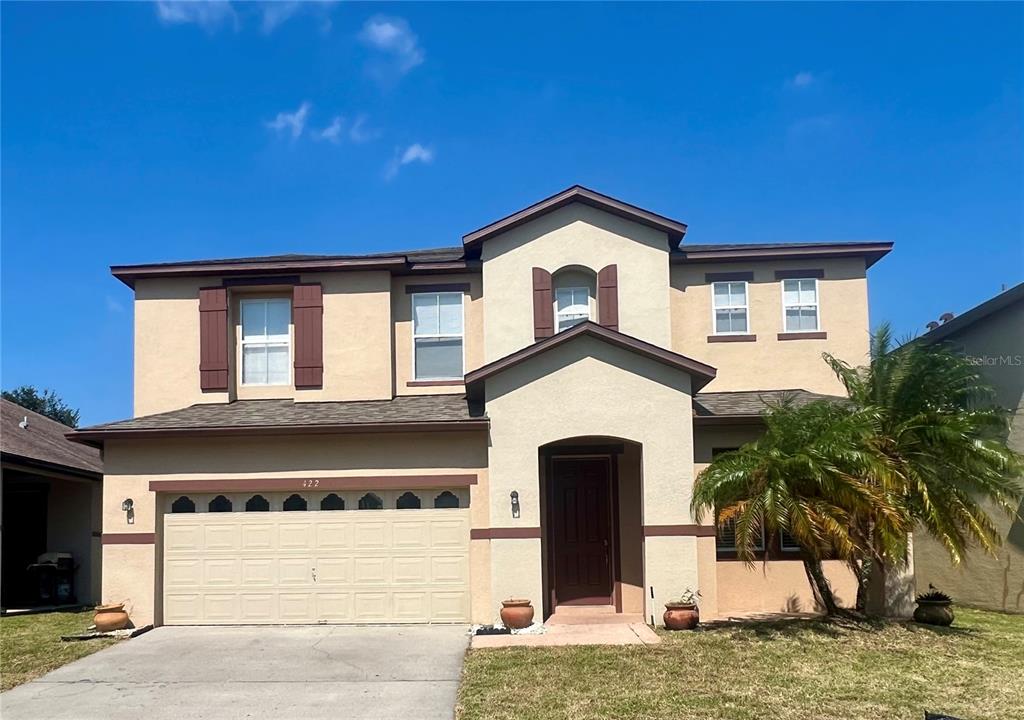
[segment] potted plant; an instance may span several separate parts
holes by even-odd
[[[954,619],[954,614],[952,608],[952,600],[949,596],[929,585],[930,591],[916,597],[917,607],[913,614],[913,618],[917,623],[941,626],[950,626]]]
[[[500,612],[500,616],[502,621],[505,626],[511,629],[523,629],[531,625],[534,617],[534,610],[529,599],[523,599],[512,598],[502,601],[502,608]]]
[[[679,597],[671,600],[665,604],[666,611],[662,617],[666,628],[672,630],[690,630],[695,628],[699,622],[698,598],[700,598],[700,592],[688,588]]]
[[[98,632],[108,632],[125,628],[129,622],[129,615],[124,609],[124,603],[102,605],[95,607],[94,624]]]

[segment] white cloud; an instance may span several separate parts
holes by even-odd
[[[366,127],[367,117],[364,115],[359,115],[353,123],[349,131],[349,138],[354,143],[361,144],[375,139],[381,135],[380,131],[375,129],[369,129]]]
[[[222,0],[157,0],[156,5],[157,16],[166,24],[181,24],[194,23],[208,32],[218,29],[222,24],[229,23],[237,28],[238,18],[234,9],[230,3]]]
[[[430,164],[434,158],[434,152],[432,148],[426,147],[419,143],[414,143],[406,148],[404,151],[397,149],[394,157],[385,169],[385,179],[389,180],[394,178],[398,173],[401,167],[415,162],[419,162],[425,164]]]
[[[320,140],[325,140],[337,145],[341,140],[344,118],[341,116],[335,116],[332,120],[329,126],[314,133],[314,138]]]
[[[275,2],[268,2],[262,3],[259,7],[261,18],[261,26],[262,32],[269,34],[278,26],[286,21],[302,9],[302,3],[295,1],[287,1],[282,0]]]
[[[813,73],[809,71],[803,71],[799,72],[789,80],[789,84],[793,87],[800,88],[807,87],[814,83],[816,79]]]
[[[279,112],[274,120],[266,123],[267,127],[280,133],[285,132],[290,132],[292,139],[298,138],[302,133],[305,127],[306,121],[312,106],[308,101],[304,101],[296,111],[292,113],[284,112]]]
[[[417,37],[412,31],[408,23],[401,18],[376,15],[366,21],[358,37],[366,45],[388,55],[393,59],[396,69],[402,74],[423,63],[425,58],[424,51],[419,46]]]

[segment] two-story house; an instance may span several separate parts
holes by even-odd
[[[503,598],[529,598],[546,617],[563,605],[597,605],[659,623],[664,602],[687,588],[700,589],[704,618],[764,610],[811,609],[811,596],[795,547],[784,539],[765,548],[766,562],[752,568],[735,559],[728,528],[696,523],[689,510],[693,479],[714,453],[756,438],[765,403],[791,393],[799,400],[843,392],[820,355],[827,350],[853,363],[864,362],[868,347],[867,269],[892,249],[889,243],[687,245],[685,224],[577,186],[465,235],[460,247],[360,256],[290,255],[113,267],[112,273],[135,291],[134,419],[79,430],[74,438],[104,448],[103,600],[129,602],[135,624],[492,622]],[[853,601],[853,582],[841,563],[826,563],[842,600]]]

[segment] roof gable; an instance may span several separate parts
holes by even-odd
[[[569,188],[463,236],[463,240],[467,256],[477,256],[483,242],[500,234],[529,222],[541,216],[574,203],[581,203],[658,230],[665,233],[668,237],[670,249],[676,247],[685,235],[687,228],[686,224],[676,221],[578,185]]]
[[[711,366],[611,329],[586,321],[567,330],[548,337],[466,374],[465,381],[468,395],[472,398],[480,398],[485,380],[506,370],[582,336],[592,337],[676,369],[691,375],[693,393],[705,386],[715,378],[717,370]]]

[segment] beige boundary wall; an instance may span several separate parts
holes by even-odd
[[[163,518],[157,506],[157,494],[148,488],[151,481],[205,481],[283,478],[339,478],[357,476],[407,476],[475,474],[478,482],[470,487],[470,514],[472,527],[488,527],[489,519],[486,435],[480,432],[406,434],[289,436],[254,438],[208,438],[108,441],[106,446],[103,509],[103,602],[128,602],[136,626],[160,621],[160,530]],[[469,549],[474,618],[489,615],[487,589],[490,585],[487,542],[472,540]],[[135,510],[134,523],[130,525],[120,503],[127,497],[133,498]],[[155,535],[155,541],[139,542],[137,536]]]

